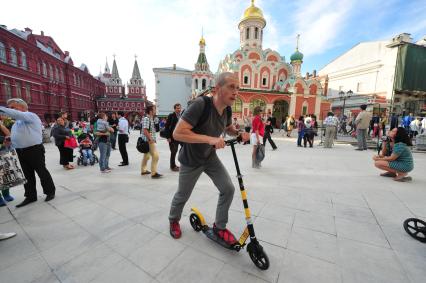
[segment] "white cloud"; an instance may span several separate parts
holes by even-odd
[[[200,38],[202,25],[207,45],[206,50],[211,70],[215,73],[219,61],[228,53],[235,51],[239,46],[239,39],[238,22],[244,10],[251,3],[247,0],[238,0],[234,1],[224,0],[157,0],[93,1],[77,0],[70,2],[66,2],[50,0],[40,1],[24,0],[6,1],[2,6],[2,10],[16,11],[16,13],[2,13],[2,24],[6,24],[10,28],[22,29],[26,27],[32,28],[34,33],[38,33],[42,30],[54,39],[61,48],[70,52],[76,66],[84,62],[89,68],[93,76],[98,74],[100,66],[104,67],[106,55],[112,68],[112,54],[116,54],[117,65],[123,82],[127,82],[130,78],[134,61],[134,54],[138,54],[138,61],[142,76],[147,85],[148,96],[152,99],[155,93],[153,68],[171,66],[175,64],[184,68],[193,69],[199,50],[198,42]]]

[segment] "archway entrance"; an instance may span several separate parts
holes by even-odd
[[[275,101],[273,107],[273,111],[272,115],[276,120],[276,127],[279,127],[282,122],[283,118],[284,120],[288,114],[289,106],[288,102],[284,100],[277,100],[279,101]]]

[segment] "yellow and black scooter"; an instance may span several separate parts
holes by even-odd
[[[237,158],[235,148],[235,144],[241,140],[237,138],[226,141],[227,145],[231,146],[234,161],[236,168],[238,180],[244,208],[247,226],[236,244],[230,245],[222,240],[213,232],[213,228],[208,226],[200,211],[196,208],[191,208],[192,213],[189,215],[190,223],[194,230],[198,232],[201,231],[210,239],[224,247],[231,250],[240,251],[246,244],[247,239],[250,237],[250,241],[247,246],[247,251],[252,261],[259,269],[266,270],[269,268],[269,260],[267,255],[258,241],[255,235],[253,224],[251,217],[250,210],[248,206],[247,195],[243,183],[242,175],[241,175]]]

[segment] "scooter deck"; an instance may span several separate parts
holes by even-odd
[[[210,239],[227,249],[234,250],[235,250],[234,245],[230,245],[217,236],[215,232],[214,232],[212,227],[208,227],[204,229],[203,228],[203,233]]]

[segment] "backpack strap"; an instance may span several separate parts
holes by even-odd
[[[203,124],[207,121],[210,115],[211,110],[212,106],[212,100],[210,97],[206,96],[201,96],[205,103],[203,111],[201,116],[197,123],[193,128],[197,128]]]

